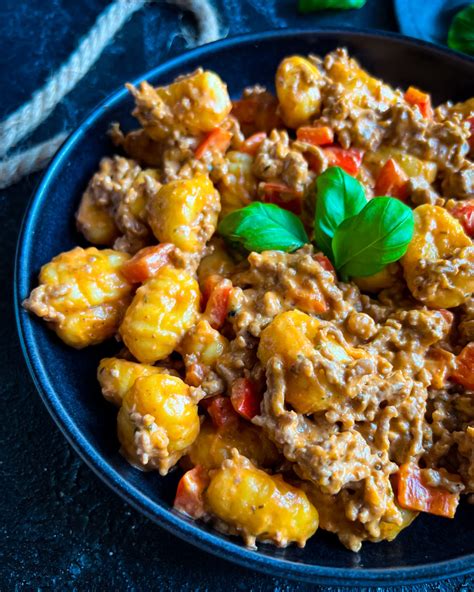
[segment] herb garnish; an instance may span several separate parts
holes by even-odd
[[[298,7],[299,11],[304,13],[309,12],[330,9],[358,9],[364,6],[367,0],[299,0]]]
[[[474,55],[474,4],[471,4],[466,7],[456,14],[451,24],[448,35],[448,46],[452,49],[472,55]]]
[[[218,232],[226,239],[232,243],[240,245],[249,251],[261,252],[267,250],[278,250],[288,252],[292,252],[309,242],[308,236],[300,219],[294,214],[275,205],[255,202],[245,207],[235,211],[225,216],[218,226]]]

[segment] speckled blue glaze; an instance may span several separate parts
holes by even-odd
[[[394,585],[416,583],[466,573],[472,569],[474,556],[473,509],[463,504],[453,521],[423,515],[392,543],[366,544],[358,555],[345,550],[333,535],[319,531],[304,550],[292,547],[283,550],[261,545],[258,552],[247,550],[237,539],[224,536],[175,512],[171,505],[178,477],[178,473],[162,478],[152,473],[142,473],[129,466],[118,453],[115,432],[115,411],[99,395],[95,375],[98,359],[117,350],[117,344],[111,343],[80,352],[67,348],[40,322],[23,311],[18,305],[34,285],[40,266],[56,254],[82,242],[74,227],[74,214],[81,194],[102,156],[114,152],[106,134],[110,122],[119,120],[127,127],[134,125],[130,114],[133,102],[124,90],[120,90],[101,104],[70,137],[46,173],[28,209],[19,238],[15,280],[15,302],[18,327],[26,360],[41,397],[63,433],[80,455],[105,483],[148,517],[185,540],[220,556],[274,575],[292,577],[311,582],[338,585]],[[164,83],[200,65],[217,71],[228,83],[231,94],[237,95],[244,86],[260,82],[271,86],[275,68],[281,58],[291,53],[322,53],[343,44],[373,73],[396,85],[404,86],[413,83],[432,92],[436,101],[465,98],[474,95],[474,60],[396,35],[339,29],[315,31],[282,30],[229,39],[190,52],[167,62],[142,77],[154,83]]]

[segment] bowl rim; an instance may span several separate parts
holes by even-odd
[[[250,550],[239,543],[222,538],[217,531],[212,533],[201,530],[180,514],[161,507],[123,477],[99,454],[69,416],[48,377],[33,336],[32,322],[20,305],[20,298],[28,291],[31,274],[29,256],[34,240],[31,230],[43,200],[47,198],[50,184],[61,169],[73,147],[104,112],[118,103],[129,93],[124,87],[109,95],[94,108],[68,137],[48,167],[28,202],[19,232],[15,258],[13,295],[16,324],[22,350],[29,372],[45,406],[66,439],[80,457],[105,484],[141,513],[183,540],[219,557],[265,573],[315,583],[355,586],[378,585],[391,586],[427,582],[471,573],[474,562],[474,553],[429,564],[419,564],[408,567],[390,567],[386,568],[330,567],[295,563],[286,559],[273,557]],[[185,65],[191,59],[195,59],[226,49],[265,40],[321,35],[333,35],[339,33],[347,37],[380,39],[389,38],[402,44],[427,49],[434,54],[448,55],[452,59],[474,66],[474,58],[423,40],[414,39],[394,32],[339,26],[327,27],[277,29],[232,36],[181,53],[136,78],[132,84],[164,74],[171,69]]]

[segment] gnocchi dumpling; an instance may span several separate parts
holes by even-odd
[[[156,276],[146,281],[137,291],[126,313],[120,328],[120,334],[125,344],[136,359],[145,364],[152,364],[165,358],[172,353],[187,331],[196,321],[199,315],[200,293],[197,281],[187,271],[167,265],[159,270]]]
[[[120,268],[129,258],[128,254],[109,249],[99,250],[94,247],[86,248],[77,247],[55,257],[41,268],[39,279],[39,286],[32,291],[28,299],[23,302],[23,306],[48,322],[50,326],[65,343],[78,349],[99,343],[115,334],[125,311],[130,301],[132,287],[120,273]]]
[[[97,373],[97,378],[101,387],[102,393],[105,399],[114,404],[120,406],[125,395],[131,388],[137,379],[143,376],[148,376],[154,374],[175,374],[172,370],[158,366],[146,365],[123,359],[111,357],[113,358],[103,358],[100,362]]]
[[[183,455],[198,436],[200,427],[197,404],[203,394],[199,389],[194,389],[185,384],[180,378],[166,374],[154,374],[138,378],[124,397],[118,416],[118,437],[121,444],[123,454],[134,464],[144,469],[157,469],[161,475],[166,475],[169,470]]]
[[[231,111],[232,105],[227,91],[227,87],[217,74],[211,71],[205,71],[198,69],[192,74],[185,76],[166,86],[154,88],[146,82],[142,82],[138,89],[130,85],[126,86],[134,96],[136,103],[134,114],[142,125],[148,135],[155,140],[160,140],[177,131],[194,135],[198,135],[212,130],[220,125]]]
[[[466,302],[474,291],[474,247],[470,238],[466,235],[460,222],[442,207],[425,204],[414,209],[415,226],[413,237],[401,262],[407,284],[414,297],[429,306],[441,308],[450,308],[458,306]]]
[[[193,253],[200,252],[215,231],[220,207],[220,198],[212,183],[206,175],[198,174],[191,179],[179,179],[163,185],[156,195],[148,203],[148,220],[155,236],[160,242],[167,242],[175,245],[184,252]]]
[[[209,486],[205,492],[205,500],[211,513],[241,534],[248,545],[253,546],[256,540],[269,541],[283,548],[294,541],[302,548],[307,540],[313,535],[318,527],[318,513],[303,491],[285,482],[280,475],[270,475],[254,466],[249,460],[234,451],[233,457],[223,462],[222,467],[212,474]]]

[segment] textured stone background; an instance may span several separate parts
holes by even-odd
[[[224,589],[260,592],[267,591],[307,591],[321,588],[258,574],[223,561],[189,546],[144,518],[108,490],[77,457],[61,435],[44,408],[27,373],[17,340],[12,308],[13,259],[18,230],[26,204],[40,177],[35,175],[7,190],[0,191],[0,286],[0,363],[4,373],[0,388],[2,420],[0,424],[0,471],[2,487],[0,501],[0,590],[128,590],[219,591]],[[0,117],[4,116],[27,99],[66,58],[106,4],[105,0],[0,0]],[[193,21],[173,7],[156,4],[135,15],[105,52],[95,67],[57,109],[49,121],[31,138],[31,142],[47,138],[53,132],[74,127],[95,104],[125,81],[155,66],[167,57],[183,50],[184,45],[179,26],[193,27]],[[323,22],[397,30],[390,0],[369,0],[365,8],[359,11],[328,16],[299,16],[294,7],[297,0],[218,0],[216,4],[221,13],[224,27],[231,33],[295,25],[310,27]],[[466,577],[411,589],[418,592],[473,591],[473,578]]]

